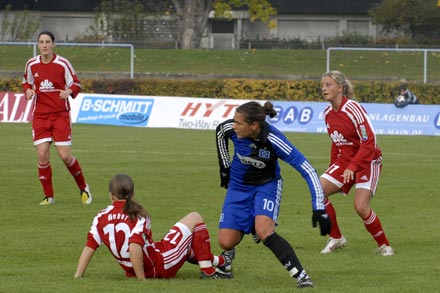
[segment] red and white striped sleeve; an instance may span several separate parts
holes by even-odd
[[[355,155],[348,166],[348,170],[349,169],[355,172],[365,166],[369,165],[371,161],[375,158],[376,148],[376,137],[374,129],[367,113],[363,107],[357,102],[349,99],[342,109],[349,116],[355,127],[359,141],[359,148]]]

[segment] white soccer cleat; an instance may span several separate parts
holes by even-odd
[[[383,244],[374,251],[375,253],[379,253],[383,256],[390,256],[395,255],[395,253],[392,247],[387,245]]]
[[[336,249],[341,248],[345,246],[347,242],[344,236],[340,237],[342,238],[334,238],[330,237],[328,240],[326,245],[322,251],[321,249],[321,253],[324,254],[330,253],[334,251]]]

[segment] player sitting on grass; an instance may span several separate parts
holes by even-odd
[[[202,217],[196,212],[192,212],[185,216],[172,227],[161,241],[153,242],[150,216],[143,206],[133,200],[134,192],[134,183],[128,175],[122,174],[117,174],[110,180],[109,187],[111,205],[97,214],[94,219],[78,263],[75,278],[82,277],[96,250],[103,242],[125,272],[126,276],[131,277],[135,276],[140,280],[147,278],[173,278],[186,261],[199,264],[201,271],[201,279],[221,279],[232,278],[232,274],[221,271],[217,266],[225,266],[232,261],[225,256],[214,256],[211,251],[209,234]]]

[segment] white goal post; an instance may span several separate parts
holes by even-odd
[[[398,48],[361,48],[353,47],[355,48],[347,47],[329,47],[327,50],[327,56],[326,61],[327,59],[326,70],[327,72],[330,71],[330,65],[331,51],[383,51],[406,52],[423,52],[424,56],[423,64],[423,82],[426,83],[427,81],[427,60],[428,52],[440,52],[440,49],[420,49]]]

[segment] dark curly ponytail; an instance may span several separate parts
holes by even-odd
[[[267,115],[271,118],[276,117],[277,113],[273,107],[273,103],[266,101],[263,106],[257,102],[252,101],[241,105],[237,107],[236,112],[243,114],[246,122],[251,123],[249,124],[256,122],[263,125]]]

